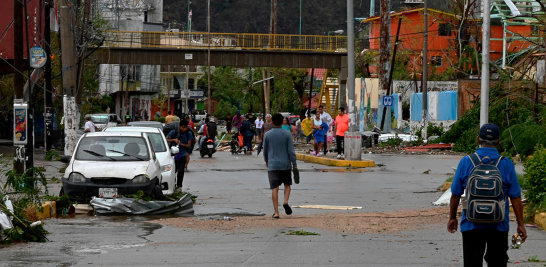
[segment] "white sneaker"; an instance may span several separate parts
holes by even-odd
[[[341,154],[338,154],[337,157],[339,160],[341,158]]]

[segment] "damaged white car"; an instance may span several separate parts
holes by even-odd
[[[92,197],[114,197],[137,193],[140,189],[147,195],[161,200],[163,196],[161,186],[162,180],[160,163],[153,148],[152,143],[147,133],[125,132],[97,132],[84,134],[80,139],[77,145],[73,156],[64,156],[61,161],[69,164],[62,179],[62,185],[61,194],[67,194],[71,200],[88,202]]]

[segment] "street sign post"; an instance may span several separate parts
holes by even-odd
[[[383,106],[388,107],[392,107],[393,103],[393,96],[384,96],[383,99]]]

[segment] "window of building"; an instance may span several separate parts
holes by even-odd
[[[451,24],[445,23],[440,23],[439,26],[438,32],[439,36],[451,36],[452,34],[452,28]]]
[[[435,56],[431,57],[431,65],[438,67],[441,67],[443,64],[443,58],[440,56]]]
[[[177,89],[175,90],[181,89],[181,86],[178,80],[178,78],[174,77],[172,87],[172,89]]]
[[[195,80],[193,78],[189,78],[188,81],[188,88],[190,89],[194,89]]]

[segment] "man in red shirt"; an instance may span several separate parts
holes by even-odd
[[[338,115],[335,120],[335,124],[334,129],[336,137],[337,155],[338,153],[337,158],[344,158],[344,137],[346,131],[347,133],[349,126],[348,127],[349,122],[349,118],[348,116],[345,112],[345,108],[344,107],[340,107],[338,111]]]

